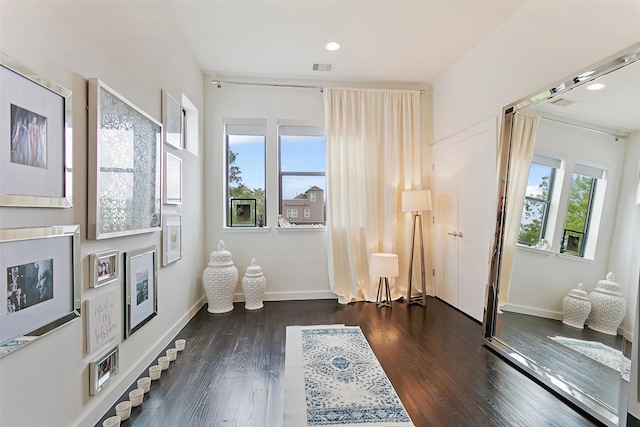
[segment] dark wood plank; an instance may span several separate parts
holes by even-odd
[[[579,412],[533,381],[485,346],[480,324],[437,299],[428,298],[427,308],[395,302],[392,308],[377,308],[374,303],[356,303],[341,306],[334,300],[266,302],[263,309],[247,312],[241,304],[236,304],[233,313],[210,315],[203,307],[176,338],[187,339],[187,347],[152,386],[141,407],[135,409],[123,426],[220,426],[257,427],[282,425],[285,338],[286,326],[342,323],[360,326],[416,426],[597,426],[591,418]],[[103,419],[115,413],[113,407]]]

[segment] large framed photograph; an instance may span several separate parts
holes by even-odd
[[[183,149],[183,116],[181,104],[172,97],[166,90],[162,90],[162,112],[163,118],[164,140],[165,143],[177,149]]]
[[[162,125],[98,79],[89,79],[89,154],[88,239],[101,239],[148,232],[159,230],[161,225],[161,151]]]
[[[163,261],[162,265],[165,266],[175,262],[182,258],[182,231],[181,214],[164,214],[163,235]]]
[[[86,349],[88,354],[92,353],[102,347],[110,341],[118,336],[120,332],[120,295],[118,286],[111,289],[94,298],[88,299],[85,302],[86,336]]]
[[[0,298],[7,303],[0,304],[0,357],[13,351],[41,336],[46,334],[80,316],[80,283],[79,279],[80,229],[79,225],[65,225],[59,226],[0,230]]]
[[[157,315],[157,249],[155,245],[150,247],[144,248],[128,252],[124,255],[126,259],[125,266],[125,338],[130,336]]]
[[[256,203],[256,199],[231,199],[231,204],[229,216],[231,227],[257,227]]]
[[[2,134],[0,141],[0,206],[68,208],[72,206],[72,141],[71,120],[72,116],[71,91],[37,73],[9,56],[0,53],[0,127]]]
[[[165,160],[164,179],[164,203],[177,205],[182,203],[182,159],[168,152],[167,151]]]
[[[96,288],[117,280],[118,276],[118,264],[119,250],[111,250],[90,255],[90,287]]]
[[[103,355],[90,363],[89,370],[89,377],[90,381],[89,394],[93,396],[105,388],[112,379],[119,371],[119,347],[115,346],[109,350]]]

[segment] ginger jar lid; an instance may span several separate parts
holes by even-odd
[[[257,265],[256,260],[254,257],[251,262],[251,266],[247,267],[245,276],[253,276],[253,277],[257,276],[261,276],[263,275],[261,267]]]
[[[597,285],[595,290],[601,292],[611,294],[622,294],[622,290],[620,284],[616,283],[614,273],[610,272],[606,275],[606,279],[600,280]]]
[[[577,288],[571,290],[568,295],[572,297],[579,298],[577,299],[589,300],[589,298],[587,292],[583,290],[583,286],[584,287],[582,283],[579,283],[577,287]]]
[[[218,267],[233,265],[232,256],[230,252],[224,249],[225,248],[223,240],[219,240],[217,247],[217,251],[213,251],[210,256],[209,266]]]

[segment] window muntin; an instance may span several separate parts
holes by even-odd
[[[534,161],[530,166],[525,199],[518,238],[518,243],[533,246],[543,240],[546,232],[553,190],[556,168],[550,165],[538,163]]]
[[[256,212],[260,220],[256,221],[266,226],[266,196],[265,192],[266,184],[265,164],[266,126],[262,125],[242,125],[228,124],[225,126],[226,138],[227,182],[227,206],[226,210],[227,226],[231,225],[231,216],[233,212],[230,205],[232,199],[256,199]]]
[[[288,126],[280,125],[278,129],[279,138],[280,174],[279,186],[280,192],[279,214],[285,213],[287,218],[294,224],[325,224],[326,220],[326,181],[325,177],[326,165],[326,146],[323,127],[310,126]],[[297,213],[299,208],[303,209],[303,215],[299,217]],[[296,213],[295,217],[289,214],[293,209]]]

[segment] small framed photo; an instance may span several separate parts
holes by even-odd
[[[125,256],[125,335],[126,339],[143,326],[154,317],[157,315],[157,250],[156,246],[149,247],[127,252]]]
[[[183,149],[183,117],[181,104],[172,97],[166,90],[162,90],[162,111],[164,131],[164,142],[169,145],[177,149]]]
[[[561,250],[560,252],[572,255],[581,256],[583,255],[583,247],[584,233],[565,229],[563,235]]]
[[[165,157],[164,180],[164,203],[177,205],[182,203],[182,159],[168,152],[167,152]]]
[[[80,227],[76,225],[15,229],[0,229],[0,299],[7,302],[0,305],[0,357],[13,351],[41,336],[49,333],[80,316],[80,293],[79,288]]]
[[[90,255],[90,275],[91,277],[90,286],[96,288],[117,280],[118,276],[118,264],[119,250],[112,250]]]
[[[89,392],[91,396],[95,395],[107,386],[107,385],[111,380],[119,371],[119,347],[115,346],[108,351],[103,355],[90,363],[89,370],[90,383]]]
[[[182,233],[181,214],[165,214],[163,228],[163,261],[162,265],[166,266],[179,260],[182,258]]]
[[[230,221],[230,226],[235,227],[257,227],[256,204],[256,199],[231,199],[231,206],[229,215]]]
[[[0,140],[0,206],[68,208],[72,207],[72,143],[72,108],[71,104],[72,92],[58,84],[40,75],[33,70],[10,57],[0,53],[0,85],[3,89],[0,93],[0,127],[3,131]]]

